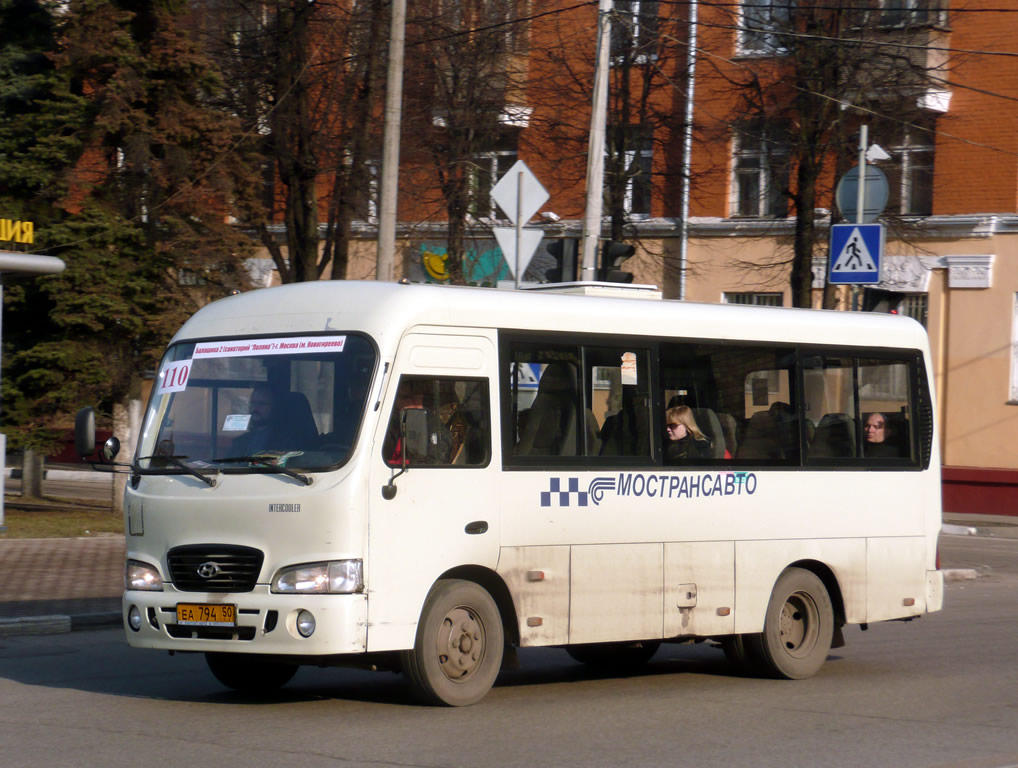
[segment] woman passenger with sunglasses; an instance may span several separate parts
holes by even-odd
[[[692,459],[711,458],[711,442],[698,427],[691,409],[685,404],[666,409],[666,427],[667,441],[665,449],[665,462],[670,464]]]

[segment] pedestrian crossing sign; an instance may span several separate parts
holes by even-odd
[[[880,265],[883,248],[883,228],[882,224],[840,224],[831,226],[829,283],[834,284],[876,284],[880,282]]]

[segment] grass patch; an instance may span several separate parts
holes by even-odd
[[[120,534],[124,533],[124,524],[122,516],[107,509],[72,508],[68,507],[49,509],[22,509],[8,500],[5,504],[4,521],[7,531],[0,534],[0,539],[29,538],[66,538],[113,534]]]

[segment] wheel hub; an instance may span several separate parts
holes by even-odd
[[[808,655],[817,641],[818,633],[818,609],[810,596],[802,592],[796,592],[788,597],[781,611],[779,621],[779,630],[782,646],[790,655],[798,657]]]
[[[454,681],[464,681],[475,672],[484,656],[484,646],[485,638],[484,629],[476,614],[464,607],[459,607],[450,611],[444,618],[437,637],[437,650],[440,666],[445,676]]]

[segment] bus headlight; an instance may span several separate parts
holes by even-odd
[[[271,589],[272,593],[291,594],[345,594],[363,591],[363,567],[362,560],[356,559],[298,565],[281,569],[272,580]]]
[[[157,569],[145,563],[134,560],[127,560],[125,570],[125,590],[163,591],[163,585],[161,577]]]

